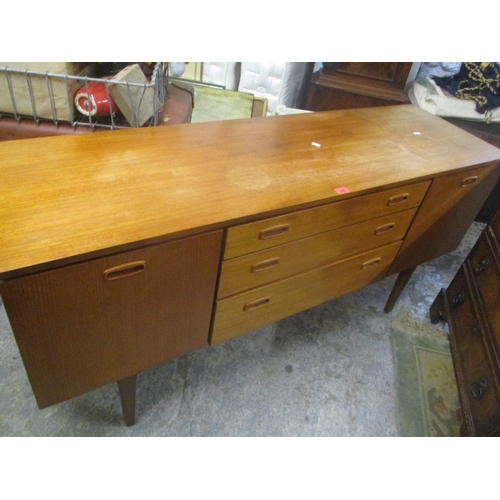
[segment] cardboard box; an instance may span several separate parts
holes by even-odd
[[[112,78],[115,80],[121,80],[124,84],[110,84],[109,91],[111,96],[122,113],[132,127],[139,127],[152,117],[155,112],[159,110],[160,104],[155,97],[155,90],[145,76],[142,70],[138,64],[132,64],[125,68]],[[128,85],[124,82],[127,82],[142,85]]]
[[[34,71],[37,72],[79,76],[89,75],[91,67],[89,63],[45,62],[0,62],[0,66],[18,70],[28,70],[28,73],[9,73],[0,69],[0,112],[12,114],[16,111],[18,115],[34,117],[58,121],[74,121],[76,111],[74,107],[73,96],[82,83],[74,79],[67,79],[60,77],[50,77],[30,74]],[[30,96],[30,86],[32,98]]]
[[[253,105],[252,112],[252,117],[265,117],[267,113],[267,98],[262,97],[254,95]]]

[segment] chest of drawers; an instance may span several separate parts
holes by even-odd
[[[0,290],[38,405],[43,408],[112,382],[118,382],[127,424],[134,423],[136,373],[206,345],[224,342],[255,328],[352,291],[398,272],[398,277],[389,301],[391,308],[416,265],[455,249],[500,175],[500,150],[413,106],[388,107],[250,119],[15,141],[0,144]]]
[[[500,430],[500,250],[499,241],[500,213],[493,220],[485,229],[447,289],[441,292],[432,306],[431,317],[435,322],[442,318],[448,322],[450,331],[450,339],[463,416],[462,434],[470,436],[500,436]]]

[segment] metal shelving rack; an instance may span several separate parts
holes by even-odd
[[[137,83],[118,80],[112,78],[96,78],[89,76],[82,76],[18,69],[5,66],[0,66],[0,78],[4,78],[7,84],[11,107],[8,112],[0,110],[0,118],[5,117],[14,118],[19,121],[24,120],[57,124],[69,124],[73,126],[85,126],[102,129],[120,129],[132,127],[128,121],[118,113],[112,113],[111,109],[108,117],[85,116],[77,111],[74,102],[74,88],[88,87],[91,82],[100,82],[104,84],[109,99],[109,87],[113,85],[121,86],[126,90],[121,93],[129,97],[128,105],[137,118],[140,114],[144,96],[152,89],[154,114],[141,126],[157,126],[162,107],[166,98],[168,78],[168,63],[157,62],[154,67],[151,77],[147,84]],[[50,103],[51,118],[41,116],[37,109],[37,97],[34,91],[34,82],[36,78],[38,82],[36,89],[40,89],[40,81],[44,82],[43,89],[44,99]],[[21,82],[28,87],[30,113],[19,113],[20,103],[16,102],[15,87]],[[62,113],[57,109],[53,88],[55,82],[63,82],[66,90],[65,101],[66,111]],[[64,120],[60,119],[61,113],[74,119]]]

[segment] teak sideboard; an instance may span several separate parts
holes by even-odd
[[[135,382],[137,373],[212,343],[216,344],[398,273],[386,310],[390,311],[416,266],[455,249],[500,176],[500,150],[413,105],[396,106],[225,121],[24,140],[0,143],[0,291],[38,405],[41,409],[117,381],[126,424],[131,425],[135,418]]]

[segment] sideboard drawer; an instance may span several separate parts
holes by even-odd
[[[326,205],[264,220],[229,228],[225,247],[224,260],[249,253],[273,247],[292,241],[375,218],[418,206],[421,202],[430,184],[429,180],[423,182],[331,203]]]
[[[211,340],[212,345],[225,341],[251,330],[322,303],[358,289],[384,277],[401,245],[400,241],[347,259],[231,297],[217,301],[215,317]]]
[[[417,209],[415,208],[393,214],[321,234],[232,259],[223,262],[219,284],[218,297],[222,298],[319,267],[325,266],[337,260],[403,239]]]

